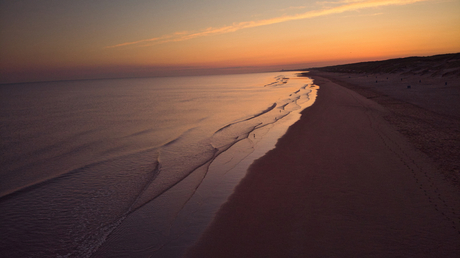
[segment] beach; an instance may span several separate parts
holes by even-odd
[[[460,257],[460,25],[460,0],[398,0],[266,1],[145,1],[25,1],[0,1],[0,258],[46,257],[109,258],[122,257],[141,258],[366,257]]]
[[[314,71],[306,74],[320,87],[315,104],[302,112],[302,116],[277,143],[275,148],[253,163],[247,173],[200,239],[188,252],[188,257],[458,257],[460,253],[460,192],[458,186],[458,169],[456,161],[458,146],[458,88],[434,89],[432,82],[419,91],[413,83],[422,84],[420,75],[405,75],[403,88],[375,89],[374,84],[379,84],[379,76],[359,73],[335,73],[320,71]],[[441,82],[439,87],[458,85],[458,76]],[[428,98],[434,101],[423,103],[427,91],[438,91]],[[418,98],[405,93],[409,90],[416,90],[410,93]],[[457,98],[457,104],[450,100]],[[412,86],[407,88],[409,79]]]
[[[2,254],[9,257],[184,257],[343,257],[458,257],[460,248],[459,139],[459,77],[452,68],[433,74],[386,73],[377,71],[330,71],[323,67],[305,73],[289,72],[232,75],[47,82],[2,85],[2,149],[0,193],[0,218],[4,226],[0,243]]]

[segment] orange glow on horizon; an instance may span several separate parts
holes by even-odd
[[[119,76],[143,76],[180,73],[185,72],[215,73],[223,71],[247,72],[289,68],[300,64],[303,69],[310,65],[352,62],[363,60],[376,60],[417,55],[429,55],[460,52],[460,1],[414,0],[340,0],[323,2],[306,2],[304,6],[290,6],[259,16],[251,16],[249,12],[240,19],[237,13],[226,13],[221,22],[218,18],[192,16],[197,25],[175,22],[180,13],[162,16],[164,23],[147,22],[129,24],[133,16],[125,17],[123,26],[113,27],[112,34],[103,31],[119,20],[111,20],[102,26],[103,30],[90,30],[96,25],[90,24],[84,29],[72,31],[59,28],[59,21],[40,26],[44,31],[27,30],[29,25],[47,21],[39,19],[28,21],[33,14],[27,13],[22,30],[13,27],[2,30],[2,47],[0,51],[0,79],[4,82],[36,77],[63,78],[67,75],[72,78]],[[264,8],[272,4],[260,2],[259,7]],[[0,26],[7,24],[22,24],[4,21]],[[146,22],[153,17],[146,12]],[[135,15],[142,13],[139,8]],[[126,12],[121,6],[121,14]],[[11,16],[12,21],[18,16]],[[6,9],[3,16],[8,14]]]

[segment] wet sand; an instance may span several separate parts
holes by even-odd
[[[252,164],[246,176],[240,183],[226,203],[221,207],[214,220],[199,240],[188,252],[188,257],[460,257],[460,195],[458,189],[441,173],[438,165],[405,136],[398,131],[395,123],[389,123],[388,117],[394,116],[393,111],[367,98],[322,77],[315,75],[315,82],[320,88],[315,105],[302,111],[302,118],[288,129],[287,133],[279,140],[275,148]]]

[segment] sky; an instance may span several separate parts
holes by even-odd
[[[263,0],[228,0],[224,1],[208,0],[122,0],[0,0],[0,83],[9,83],[54,80],[216,74],[269,71],[292,69],[412,56],[423,56],[460,52],[460,0],[334,0],[316,1],[285,0],[281,1]]]

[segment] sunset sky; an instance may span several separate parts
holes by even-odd
[[[204,0],[132,0],[128,1],[116,0],[26,0],[18,1],[0,0],[0,83],[49,80],[176,75],[211,74],[278,70],[411,56],[421,56],[460,52],[460,0],[337,0],[315,1],[285,0],[281,1],[243,0],[226,1]]]

